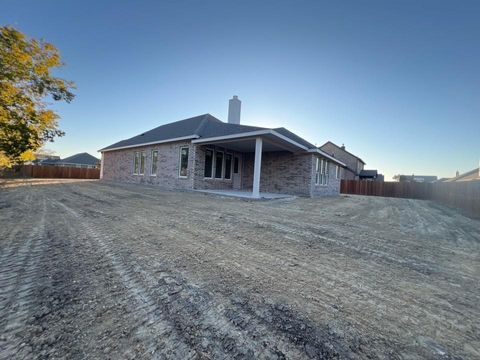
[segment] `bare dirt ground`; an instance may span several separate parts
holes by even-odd
[[[63,358],[86,359],[104,358],[213,359],[418,359],[480,359],[480,222],[425,201],[365,197],[350,197],[262,201],[257,202],[217,197],[200,193],[165,192],[155,188],[91,182],[70,183],[0,188],[0,358]]]

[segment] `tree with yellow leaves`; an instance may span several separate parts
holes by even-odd
[[[10,167],[15,164],[34,159],[34,152],[40,148],[47,142],[65,134],[58,127],[59,116],[52,110],[48,108],[47,100],[72,102],[74,95],[71,91],[74,87],[74,83],[52,76],[51,70],[64,65],[61,61],[59,52],[55,46],[42,40],[29,39],[23,33],[9,26],[0,27],[0,167]]]

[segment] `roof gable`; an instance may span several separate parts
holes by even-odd
[[[67,163],[78,164],[97,165],[100,160],[97,158],[85,152],[83,153],[79,153],[66,158],[60,160],[60,162]]]
[[[319,148],[322,148],[328,144],[330,144],[336,147],[337,149],[342,151],[354,157],[364,164],[365,165],[366,163],[360,158],[352,153],[341,147],[340,147],[334,143],[330,141],[328,141]]]

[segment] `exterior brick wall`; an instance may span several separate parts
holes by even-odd
[[[111,181],[156,185],[162,188],[190,190],[195,189],[240,189],[251,190],[253,185],[254,153],[239,153],[231,151],[226,151],[232,154],[232,163],[235,156],[240,158],[240,167],[241,179],[235,187],[233,179],[234,175],[232,167],[232,180],[204,178],[205,150],[209,149],[226,150],[218,147],[197,145],[187,141],[170,143],[104,152],[103,159],[103,179]],[[339,195],[340,180],[335,179],[335,164],[329,161],[329,183],[325,186],[315,185],[315,155],[306,153],[300,154],[294,154],[287,152],[263,152],[262,157],[262,163],[260,187],[260,192],[283,193],[305,196],[316,196]],[[189,147],[188,177],[184,178],[179,178],[180,150],[184,145]],[[134,154],[138,151],[146,152],[145,175],[133,175],[134,159]],[[150,175],[152,161],[151,154],[152,150],[158,150],[157,176]]]
[[[337,179],[336,176],[336,164],[331,161],[328,161],[328,180],[326,185],[320,185],[315,184],[316,177],[315,170],[315,164],[317,156],[313,154],[312,159],[311,186],[310,197],[333,196],[338,196],[340,193],[340,186],[341,178]]]
[[[196,154],[194,171],[193,188],[196,189],[212,190],[217,189],[223,190],[234,189],[239,189],[239,187],[235,187],[233,179],[234,178],[233,169],[233,165],[234,157],[237,156],[241,158],[243,154],[228,150],[221,147],[215,146],[207,146],[195,145],[196,149]],[[212,175],[213,178],[204,178],[205,154],[207,149],[215,151],[221,151],[225,154],[226,153],[232,154],[232,160],[231,179],[218,179],[214,178],[215,164],[215,154],[213,164],[214,169]]]
[[[157,185],[163,188],[170,189],[193,189],[193,182],[192,169],[194,168],[195,156],[195,146],[189,142],[173,142],[175,143],[162,144],[104,152],[103,179],[106,180],[133,183]],[[189,155],[188,174],[187,178],[179,178],[179,171],[180,148],[184,146],[189,146]],[[137,151],[144,151],[146,156],[144,175],[133,175],[134,159],[134,153]],[[158,159],[157,176],[150,176],[151,164],[151,154],[152,150],[158,150]]]
[[[312,168],[311,154],[294,154],[287,152],[264,152],[262,155],[262,162],[260,182],[260,192],[285,193],[306,196],[310,196],[311,178]],[[249,153],[245,155],[244,166],[243,188],[247,189],[251,189],[253,185],[254,157],[254,153]]]

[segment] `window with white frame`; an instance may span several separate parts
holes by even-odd
[[[134,152],[134,157],[133,174],[135,175],[139,175],[140,163],[140,152]]]
[[[327,185],[329,180],[329,162],[326,160],[324,160],[324,179],[323,185]]]
[[[150,174],[151,176],[155,176],[157,175],[158,159],[158,151],[156,150],[152,150],[151,155],[151,169]]]
[[[224,156],[223,152],[217,151],[215,153],[215,178],[217,179],[221,179],[223,175],[223,154]]]
[[[144,175],[145,171],[145,152],[140,152],[140,164],[139,175]]]
[[[187,178],[188,174],[188,166],[189,148],[187,147],[181,147],[180,150],[179,170],[179,177]]]
[[[341,167],[338,165],[336,165],[336,179],[340,179],[341,177]]]
[[[328,181],[329,172],[328,171],[328,161],[324,160],[325,159],[316,158],[315,169],[315,184],[318,185],[323,185],[323,186],[327,185]]]
[[[225,153],[225,161],[224,178],[228,180],[232,179],[231,178],[232,164],[232,154]]]
[[[207,178],[212,178],[213,172],[213,150],[207,149],[206,148],[205,154],[205,158],[204,177]]]

